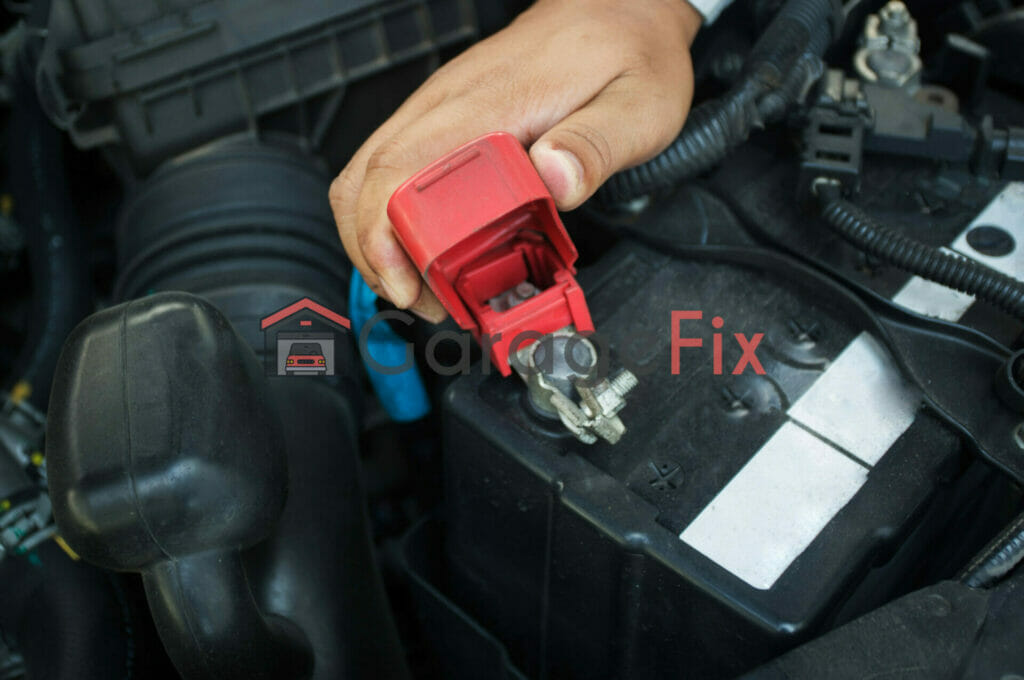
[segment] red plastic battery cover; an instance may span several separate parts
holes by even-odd
[[[574,278],[577,252],[559,217],[554,202],[522,146],[513,135],[501,132],[488,134],[462,146],[428,166],[401,185],[391,197],[387,211],[396,236],[441,303],[460,327],[471,332],[490,354],[493,363],[505,377],[510,374],[509,355],[514,339],[517,350],[542,336],[571,324],[579,331],[594,330],[584,295]],[[510,307],[492,305],[492,301],[525,281],[540,291]]]

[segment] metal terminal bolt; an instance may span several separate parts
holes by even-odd
[[[524,281],[488,300],[489,305],[495,312],[503,312],[516,306],[540,293],[540,289],[528,281]]]
[[[623,370],[610,381],[610,386],[619,396],[624,397],[633,389],[638,386],[639,382],[637,378],[631,371]]]
[[[863,82],[875,83],[887,87],[902,88],[912,92],[919,88],[923,65],[919,56],[920,46],[916,22],[903,2],[893,0],[885,5],[879,12],[868,16],[860,39],[860,47],[854,57],[854,67]]]
[[[623,369],[610,379],[598,375],[599,364],[597,350],[589,340],[578,334],[571,325],[545,336],[533,344],[519,350],[512,358],[512,366],[527,385],[530,401],[542,412],[558,418],[583,443],[594,443],[600,438],[614,445],[620,440],[627,429],[617,414],[626,406],[626,395],[639,384],[633,372]]]

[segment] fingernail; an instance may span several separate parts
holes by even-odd
[[[535,151],[535,160],[538,172],[556,201],[561,205],[570,205],[576,202],[583,191],[583,167],[577,156],[570,151],[543,146]]]
[[[385,296],[393,304],[397,307],[402,308],[406,307],[412,302],[406,299],[409,296],[402,296],[397,288],[388,282],[388,280],[382,276],[379,280]]]

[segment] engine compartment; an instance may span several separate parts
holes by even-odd
[[[432,69],[512,19],[525,3],[428,0],[90,2],[53,0],[4,9],[2,119],[7,170],[0,181],[0,589],[0,678],[650,678],[676,676],[707,678],[1010,678],[1024,674],[1024,504],[1024,80],[1019,52],[1024,10],[1010,2],[808,2],[736,1],[694,43],[696,107],[671,151],[615,178],[580,209],[562,215],[595,331],[583,333],[594,367],[541,368],[541,387],[508,356],[518,375],[502,376],[463,325],[427,323],[375,297],[346,259],[325,196],[331,176]],[[474,257],[433,260],[473,298],[474,316],[521,305],[554,283],[523,264],[525,290],[500,277],[473,286],[491,261]],[[821,25],[796,50],[777,36],[801,34],[804,4]],[[548,248],[552,239],[523,222],[517,236],[527,247]],[[607,422],[571,420],[614,395]],[[584,379],[596,366],[604,382],[592,389]],[[700,147],[705,124],[723,133]]]

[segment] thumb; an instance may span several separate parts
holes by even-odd
[[[560,210],[572,210],[584,202],[615,172],[647,160],[669,145],[681,128],[687,111],[689,92],[679,92],[678,96],[650,97],[651,83],[642,79],[623,76],[615,80],[583,107],[566,117],[538,139],[530,148],[530,158]]]

